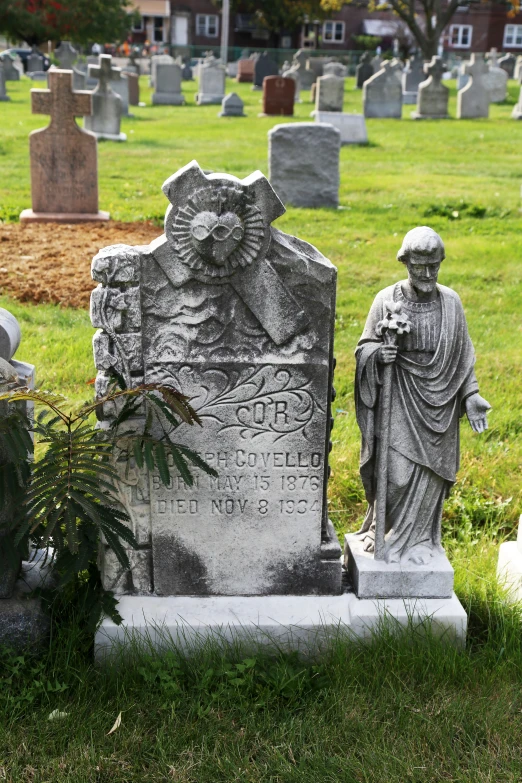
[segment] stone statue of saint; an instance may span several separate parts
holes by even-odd
[[[475,357],[461,301],[455,292],[437,282],[440,266],[445,257],[444,245],[439,235],[429,227],[418,227],[407,233],[397,257],[407,268],[409,278],[383,289],[375,298],[356,350],[356,374],[355,391],[357,420],[362,434],[360,472],[369,506],[359,535],[367,552],[375,552],[375,558],[391,563],[427,564],[436,553],[441,552],[441,520],[443,503],[456,479],[459,462],[459,421],[465,412],[473,430],[479,434],[487,428],[487,412],[491,406],[480,396],[474,369]]]

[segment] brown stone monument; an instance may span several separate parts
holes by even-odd
[[[254,78],[254,69],[255,61],[250,59],[242,59],[238,61],[238,68],[237,72],[236,81],[240,83],[243,82],[248,82],[252,83]]]
[[[129,106],[139,106],[140,102],[140,95],[139,78],[138,74],[126,71],[124,73],[127,78],[129,94]]]
[[[92,133],[82,130],[75,122],[75,116],[89,115],[92,110],[92,93],[85,91],[72,92],[72,71],[53,69],[48,72],[49,89],[31,89],[32,112],[36,114],[50,114],[51,120],[47,127],[30,133],[32,209],[23,210],[20,216],[20,223],[39,222],[60,222],[71,223],[109,220],[109,213],[98,211],[97,150],[97,140]]]
[[[278,76],[267,76],[263,81],[263,115],[286,116],[292,116],[294,112],[295,81],[290,78],[286,78]]]

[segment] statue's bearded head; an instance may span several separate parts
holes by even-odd
[[[398,260],[407,266],[410,284],[416,289],[424,293],[431,293],[436,287],[440,265],[445,257],[444,245],[440,236],[429,227],[423,226],[410,230],[404,238],[402,246],[397,255]]]

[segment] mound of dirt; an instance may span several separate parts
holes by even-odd
[[[90,294],[95,284],[91,279],[90,270],[92,258],[102,247],[119,243],[134,245],[148,244],[161,233],[161,229],[150,222],[134,223],[109,222],[104,224],[87,224],[67,225],[49,223],[45,224],[0,224],[0,291],[19,300],[37,303],[56,303],[69,307],[88,308]]]

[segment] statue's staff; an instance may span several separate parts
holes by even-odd
[[[383,363],[382,372],[382,383],[380,395],[380,442],[377,456],[375,508],[375,515],[374,559],[383,561],[385,553],[386,511],[388,460],[390,425],[393,362]],[[376,330],[377,336],[382,337],[384,346],[391,346],[396,347],[398,343],[398,336],[411,331],[411,322],[406,314],[402,314],[402,302],[387,301],[385,304],[386,312],[384,319],[377,324]]]

